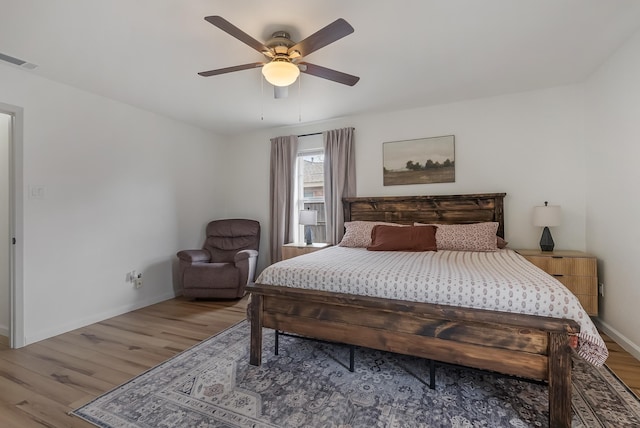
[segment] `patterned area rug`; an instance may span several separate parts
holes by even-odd
[[[71,413],[101,427],[154,427],[204,428],[213,427],[342,427],[543,427],[548,425],[547,396],[546,386],[457,367],[436,365],[436,390],[428,389],[429,370],[425,360],[356,347],[354,373],[348,372],[349,350],[347,346],[280,336],[280,355],[273,355],[273,331],[264,334],[263,364],[260,368],[248,365],[249,325],[244,321],[165,362]],[[607,368],[597,369],[576,358],[573,375],[573,427],[640,427],[640,401]]]

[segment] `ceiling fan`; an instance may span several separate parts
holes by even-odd
[[[274,86],[277,99],[286,95],[286,88],[296,80],[301,72],[350,86],[356,85],[360,78],[355,76],[303,61],[301,59],[321,48],[326,46],[354,32],[353,27],[342,18],[336,20],[305,39],[297,43],[293,42],[286,31],[275,31],[271,38],[263,44],[250,36],[220,16],[208,16],[204,19],[267,57],[268,62],[257,62],[201,72],[197,74],[205,77],[261,67],[266,80]]]

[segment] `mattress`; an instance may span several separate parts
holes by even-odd
[[[527,261],[513,250],[505,249],[492,252],[445,251],[430,252],[371,251],[361,248],[348,248],[336,246],[276,263],[266,268],[257,279],[255,283],[375,297],[544,316],[575,320],[581,327],[576,352],[585,360],[596,366],[602,366],[608,356],[607,348],[590,318],[574,295],[556,279]]]

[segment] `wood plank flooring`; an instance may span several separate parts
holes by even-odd
[[[236,301],[217,302],[209,301],[193,301],[183,298],[176,298],[85,327],[15,350],[9,349],[7,345],[0,344],[0,427],[7,428],[54,427],[58,428],[95,427],[81,419],[67,415],[70,411],[216,333],[225,329],[246,317],[246,298]]]
[[[605,364],[640,398],[640,361],[627,352],[622,347],[607,336],[603,334],[602,335],[609,351],[609,356]]]
[[[86,428],[94,426],[78,418],[69,416],[68,412],[191,346],[245,318],[247,297],[238,301],[225,302],[195,301],[183,298],[173,299],[88,326],[15,350],[10,350],[6,344],[0,343],[0,427],[13,428],[49,427],[54,428]],[[640,395],[640,362],[624,351],[619,345],[605,337],[611,355],[607,363],[627,385]]]

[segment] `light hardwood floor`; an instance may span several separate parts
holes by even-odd
[[[635,392],[636,396],[640,397],[640,361],[635,358],[610,338],[604,334],[601,335],[605,341],[610,354],[606,364],[628,387]]]
[[[207,302],[176,298],[76,330],[15,350],[8,349],[6,345],[0,344],[0,428],[56,427],[63,428],[90,427],[94,426],[76,417],[69,416],[68,412],[191,346],[245,318],[247,298],[233,302]],[[640,362],[606,337],[611,354],[607,364],[640,396]]]
[[[15,350],[0,347],[0,427],[6,428],[55,427],[63,428],[90,427],[94,425],[66,414],[72,410],[191,346],[245,318],[247,297],[239,301],[224,302],[192,301],[182,298],[176,298],[85,327]]]

